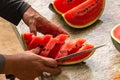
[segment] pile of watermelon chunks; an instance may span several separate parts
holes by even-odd
[[[49,57],[55,59],[65,56],[69,55],[70,54],[74,54],[75,52],[79,52],[83,50],[89,49],[94,47],[93,45],[86,43],[85,44],[86,40],[85,39],[79,38],[68,42],[67,39],[68,37],[69,39],[69,36],[65,34],[61,34],[55,37],[51,36],[53,35],[48,34],[40,36],[35,36],[31,33],[24,33],[23,35],[22,33],[22,38],[25,46],[27,50],[30,50],[34,48],[39,47],[41,48],[41,52],[40,50],[39,55],[46,57]],[[82,62],[88,58],[92,55],[94,51],[90,51],[92,52],[83,53],[85,54],[80,54],[80,55],[67,60],[61,62],[60,65],[69,65],[78,63]]]

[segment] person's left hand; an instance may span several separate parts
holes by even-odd
[[[42,76],[44,72],[50,73],[52,75],[58,75],[61,71],[61,70],[58,66],[57,61],[51,58],[49,58],[38,55],[40,49],[38,46],[37,48],[27,51],[26,51],[19,53],[18,53],[14,55],[3,55],[5,59],[5,67],[2,73],[7,74],[13,74],[13,75],[21,80],[34,80],[36,77],[41,76]]]
[[[57,36],[59,34],[68,34],[68,32],[63,29],[60,27],[59,27],[46,19],[46,18],[42,16],[36,11],[31,7],[27,9],[23,16],[23,21],[29,26],[30,30],[30,32],[34,33],[36,36],[36,33],[37,31],[42,33],[45,34],[52,34],[53,36]]]

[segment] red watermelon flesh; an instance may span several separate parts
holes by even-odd
[[[89,57],[93,54],[92,50],[91,52],[83,53],[85,54],[80,54],[80,55],[67,60],[63,61],[64,62],[61,64],[65,65],[63,64],[67,65],[65,64],[69,65],[67,64],[73,64],[78,63],[83,61]],[[81,52],[82,50],[91,49],[89,48],[94,48],[94,46],[90,44],[86,44],[80,48],[77,52]]]
[[[74,48],[75,44],[72,42],[68,43],[65,43],[60,49],[55,58],[56,59],[61,57],[66,56],[69,54],[69,50],[70,51]]]
[[[34,36],[31,41],[30,44],[29,44],[27,49],[30,50],[37,47],[41,44],[43,37],[38,36]]]
[[[62,46],[65,42],[65,41],[68,37],[68,35],[62,34],[59,35],[54,38],[58,39],[58,41],[50,52],[48,56],[48,57],[55,58],[55,57]]]
[[[116,26],[113,32],[114,35],[116,39],[120,40],[120,25],[117,25],[117,28]]]
[[[59,14],[65,13],[66,12],[71,9],[84,2],[85,1],[87,0],[55,0],[54,3],[51,4],[54,4],[54,7]]]
[[[25,44],[25,47],[27,47],[27,45],[31,42],[33,34],[34,33],[28,33],[30,34],[26,33],[25,33],[23,34],[22,35],[22,39]]]
[[[75,26],[80,25],[82,26],[83,25],[89,24],[91,20],[92,21],[93,21],[99,17],[101,12],[103,8],[103,7],[100,6],[104,4],[102,4],[103,2],[103,0],[88,0],[86,1],[80,5],[79,5],[76,7],[70,10],[64,14],[64,19],[69,23],[73,25],[77,25]]]
[[[87,40],[83,39],[78,39],[74,41],[75,47],[68,53],[71,54],[79,50],[79,48],[81,48],[85,42]]]
[[[49,41],[41,52],[40,55],[46,57],[47,57],[52,48],[53,48],[58,41],[59,40],[55,38],[51,38],[50,41]]]
[[[41,49],[40,54],[41,52],[44,48],[48,42],[49,42],[52,37],[52,35],[46,35],[44,36],[43,37],[43,38],[39,46]]]

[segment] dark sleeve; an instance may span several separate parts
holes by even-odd
[[[22,18],[24,13],[30,6],[29,4],[22,0],[0,0],[0,16],[7,20],[16,25],[19,23]]]
[[[3,71],[5,66],[5,60],[4,56],[0,54],[0,75]]]

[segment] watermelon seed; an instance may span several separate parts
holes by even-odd
[[[43,48],[45,46],[38,44],[39,49],[40,48]]]
[[[74,0],[68,0],[67,2],[69,3],[73,1]]]

